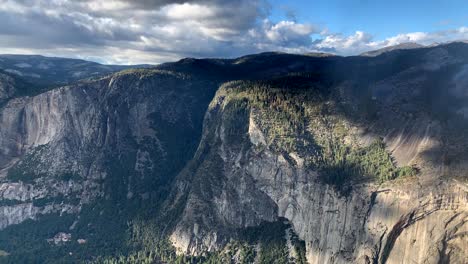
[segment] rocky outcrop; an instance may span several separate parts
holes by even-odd
[[[452,180],[431,182],[422,186],[417,179],[403,179],[381,185],[367,184],[355,186],[349,195],[343,196],[331,186],[318,182],[317,173],[301,167],[300,162],[291,162],[267,149],[257,153],[255,151],[224,155],[228,157],[221,162],[224,169],[219,183],[199,190],[191,190],[182,220],[179,224],[172,236],[173,243],[184,252],[196,254],[205,250],[216,250],[223,246],[226,240],[223,235],[228,232],[225,227],[234,227],[241,228],[256,225],[262,221],[274,221],[280,217],[288,219],[301,239],[306,240],[307,256],[309,263],[404,263],[408,261],[419,263],[440,263],[449,259],[454,263],[463,263],[467,258],[463,250],[466,246],[468,190],[466,184]],[[249,128],[251,143],[261,147],[261,134],[251,122]],[[195,175],[193,184],[197,186],[207,180],[200,172]],[[223,146],[216,150],[219,154],[229,152],[229,146]],[[235,164],[239,158],[244,160],[240,166]],[[210,203],[206,195],[206,191],[212,194]],[[219,226],[219,230],[212,226]]]
[[[205,107],[202,102],[209,100],[203,96],[193,97],[197,86],[204,85],[207,90],[216,88],[211,83],[203,81],[188,83],[185,75],[157,70],[142,70],[118,74],[98,80],[60,88],[32,97],[23,97],[10,100],[0,111],[0,204],[5,204],[0,215],[0,228],[34,218],[38,215],[54,211],[67,211],[69,207],[78,209],[83,205],[101,198],[111,199],[104,194],[109,193],[124,200],[134,198],[142,199],[160,195],[160,191],[171,181],[171,176],[194,151]],[[188,144],[177,147],[178,140],[185,140]],[[125,192],[115,193],[116,188]],[[54,203],[54,210],[47,208]]]
[[[289,115],[286,109],[298,109],[308,103],[305,96],[293,94],[302,99],[296,107],[282,106],[269,94],[262,93],[263,83],[235,83],[226,85],[218,91],[205,118],[204,133],[197,153],[191,162],[179,176],[169,210],[182,207],[181,217],[171,236],[171,240],[181,253],[198,255],[206,251],[222,250],[231,239],[236,239],[236,230],[286,218],[291,224],[296,234],[306,242],[308,263],[465,263],[468,259],[464,249],[467,245],[468,215],[468,187],[464,170],[466,156],[461,154],[455,158],[452,152],[463,153],[467,150],[465,141],[455,135],[462,132],[467,121],[456,114],[465,104],[454,104],[444,110],[443,119],[427,107],[439,108],[455,99],[450,95],[438,93],[440,86],[431,86],[432,94],[426,95],[429,80],[443,79],[449,90],[454,92],[464,68],[459,58],[432,49],[425,58],[440,66],[428,68],[422,64],[376,81],[376,85],[369,86],[370,98],[352,94],[353,79],[339,83],[330,89],[331,96],[324,100],[325,110],[314,116],[312,107],[302,110],[307,130],[301,134],[287,129],[295,124],[275,118]],[[320,149],[317,145],[327,142],[327,138],[340,138],[339,143],[351,147],[367,146],[378,137],[384,140],[387,152],[392,154],[396,165],[417,168],[418,174],[383,182],[364,180],[353,181],[340,188],[323,181],[325,171],[311,165]],[[361,104],[367,104],[366,113],[374,103],[375,115],[363,118],[357,116]],[[270,98],[272,106],[258,101],[262,96]],[[286,92],[278,94],[279,98],[287,98]],[[296,89],[290,79],[288,89]],[[282,99],[294,105],[298,101]],[[291,147],[287,144],[293,132]],[[316,108],[321,109],[320,103],[315,103]],[[280,133],[282,139],[271,133]],[[248,93],[256,88],[258,93]],[[461,126],[451,126],[458,121]],[[452,67],[448,75],[446,67]]]

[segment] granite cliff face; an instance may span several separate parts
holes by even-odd
[[[108,195],[105,199],[116,199],[123,197],[143,196],[147,198],[158,195],[161,190],[156,187],[171,179],[166,176],[183,164],[183,157],[189,155],[196,142],[177,148],[176,140],[189,141],[199,133],[197,125],[203,116],[203,94],[196,98],[192,97],[191,90],[197,83],[186,84],[183,80],[184,76],[158,70],[139,72],[133,72],[118,74],[95,81],[59,88],[34,97],[23,97],[11,100],[1,109],[0,118],[2,125],[0,129],[0,164],[2,208],[0,219],[0,227],[17,224],[27,219],[35,219],[38,215],[52,212],[69,213],[77,213],[83,205]],[[203,82],[210,95],[210,82]],[[113,181],[124,181],[126,184],[114,184]],[[123,185],[125,189],[111,189]],[[178,157],[180,161],[170,161]],[[201,87],[197,92],[204,92]]]
[[[33,254],[36,259],[46,249],[56,253],[41,257],[41,261],[100,261],[99,256],[129,255],[128,259],[147,260],[173,263],[182,260],[171,253],[174,248],[181,254],[197,256],[183,259],[189,263],[219,262],[224,263],[306,263],[467,263],[468,199],[468,142],[465,138],[468,127],[468,47],[464,44],[454,43],[449,45],[418,49],[391,51],[375,57],[306,56],[272,53],[248,56],[232,60],[204,60],[186,59],[149,69],[130,70],[53,89],[37,95],[24,93],[26,84],[9,74],[0,74],[0,249],[9,252],[11,261],[24,261],[23,255]],[[74,240],[86,241],[86,246],[72,242],[55,248],[43,241],[61,233],[69,233]],[[36,224],[46,230],[30,232],[30,225]]]
[[[370,63],[353,76],[343,76],[343,80],[327,87],[327,77],[300,75],[268,82],[229,83],[218,91],[205,118],[204,132],[201,143],[193,162],[179,177],[175,197],[185,205],[181,218],[170,239],[181,252],[196,254],[209,250],[222,250],[229,242],[236,230],[257,225],[263,222],[287,220],[298,235],[306,244],[306,255],[309,263],[465,263],[468,259],[466,253],[468,228],[466,170],[466,144],[461,138],[466,128],[467,120],[463,112],[466,98],[461,91],[466,89],[466,57],[459,57],[442,48],[425,50],[420,59],[421,63],[383,77],[379,76],[369,84],[364,84],[367,95],[352,92],[367,71],[380,71],[378,63]],[[395,166],[392,171],[399,171],[383,181],[374,179],[380,170],[364,169],[368,176],[331,181],[326,173],[335,173],[335,166],[361,171],[358,167],[367,165],[366,155],[373,155],[372,141],[381,139]],[[354,160],[352,149],[369,153]],[[325,166],[330,150],[333,161]],[[383,167],[385,163],[378,161],[374,166]],[[298,122],[293,111],[300,113]]]

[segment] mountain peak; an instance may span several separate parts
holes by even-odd
[[[362,53],[360,56],[377,56],[382,54],[388,52],[396,50],[402,50],[411,49],[422,48],[426,46],[413,42],[403,42],[405,43],[396,44],[398,45],[389,46],[379,49]]]

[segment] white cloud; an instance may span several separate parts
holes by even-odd
[[[189,20],[198,20],[205,19],[216,16],[216,11],[208,6],[196,4],[185,3],[183,4],[174,4],[166,6],[161,11],[170,19],[186,21]]]
[[[404,34],[400,34],[396,36],[389,38],[382,42],[385,45],[393,45],[405,42],[415,42],[427,45],[435,43],[442,43],[450,41],[460,40],[464,40],[468,39],[468,32],[467,27],[462,27],[455,29],[451,30],[439,31],[429,33],[425,32],[417,32]]]
[[[325,37],[316,44],[317,49],[331,50],[335,51],[341,54],[354,54],[363,50],[367,50],[373,45],[371,42],[372,36],[361,31],[356,31],[354,35],[348,36],[343,36],[339,34],[329,34],[325,33]]]
[[[315,33],[315,29],[312,25],[306,24],[299,24],[295,22],[291,21],[281,21],[276,24],[272,24],[266,21],[266,28],[264,28],[266,37],[271,41],[275,43],[288,43],[292,41],[295,42],[310,42],[311,38],[310,39],[310,34]]]
[[[345,55],[356,54],[366,51],[406,42],[415,42],[426,44],[462,39],[468,39],[468,27],[462,27],[451,30],[435,32],[417,32],[397,35],[383,40],[375,40],[370,34],[360,31],[348,36],[326,30],[307,23],[301,23],[294,20],[274,22],[268,19],[269,4],[264,0],[78,0],[0,0],[0,48],[2,52],[23,53],[37,53],[48,55],[90,58],[109,63],[157,63],[187,57],[232,57],[246,54],[273,50],[291,52],[325,51]]]
[[[436,43],[442,43],[459,40],[468,40],[468,31],[466,27],[459,27],[461,28],[451,30],[431,32],[416,32],[401,34],[387,38],[383,40],[374,40],[373,36],[361,31],[356,31],[353,35],[345,36],[338,34],[331,34],[326,31],[322,33],[325,38],[316,41],[315,47],[319,50],[328,50],[343,55],[353,55],[362,53],[368,51],[396,45],[403,43],[412,42],[424,45],[430,45]]]

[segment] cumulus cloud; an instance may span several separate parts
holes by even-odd
[[[330,34],[325,36],[324,38],[317,41],[316,46],[319,49],[333,51],[347,54],[351,54],[356,53],[360,51],[368,49],[368,46],[374,45],[371,43],[372,37],[371,35],[361,31],[356,31],[354,35],[348,36],[343,36],[339,34]]]
[[[426,45],[430,45],[434,44],[460,40],[468,40],[468,27],[461,27],[459,28],[450,30],[431,32],[417,32],[401,34],[396,35],[383,40],[375,40],[372,35],[361,31],[356,31],[353,35],[345,36],[338,34],[330,34],[326,32],[322,33],[323,38],[316,40],[313,48],[324,51],[334,52],[343,55],[350,55],[359,54],[363,52],[410,42]]]
[[[288,20],[274,22],[269,19],[270,6],[267,0],[0,0],[0,48],[2,52],[21,53],[37,53],[48,55],[74,57],[96,60],[107,63],[158,63],[186,57],[232,57],[271,50],[290,52],[326,51],[344,55],[354,54],[373,49],[406,42],[417,42],[425,44],[468,38],[468,29],[464,27],[453,30],[429,33],[421,32],[402,34],[383,40],[375,40],[370,34],[360,31],[348,36],[337,33],[330,33],[312,24],[298,22],[294,13],[284,11]]]
[[[461,27],[459,28],[450,30],[440,31],[430,33],[424,32],[417,32],[405,34],[400,34],[396,36],[389,38],[382,42],[382,44],[387,45],[393,45],[405,42],[415,42],[427,45],[437,43],[441,43],[449,41],[464,40],[468,39],[468,27]]]
[[[209,56],[233,56],[248,52],[255,52],[254,46],[244,42],[248,31],[259,26],[259,21],[267,17],[269,5],[262,0],[212,0],[172,1],[116,0],[112,1],[92,0],[16,0],[0,0],[0,47],[5,48],[29,49],[45,54],[69,50],[80,50],[88,52],[108,54],[110,50],[114,51],[123,50],[132,51],[136,54],[148,54],[148,56],[134,57],[129,63],[142,62],[157,63],[162,61],[149,61],[157,53],[169,57],[178,58],[188,56],[200,57]],[[102,57],[108,61],[113,61],[112,57]]]

